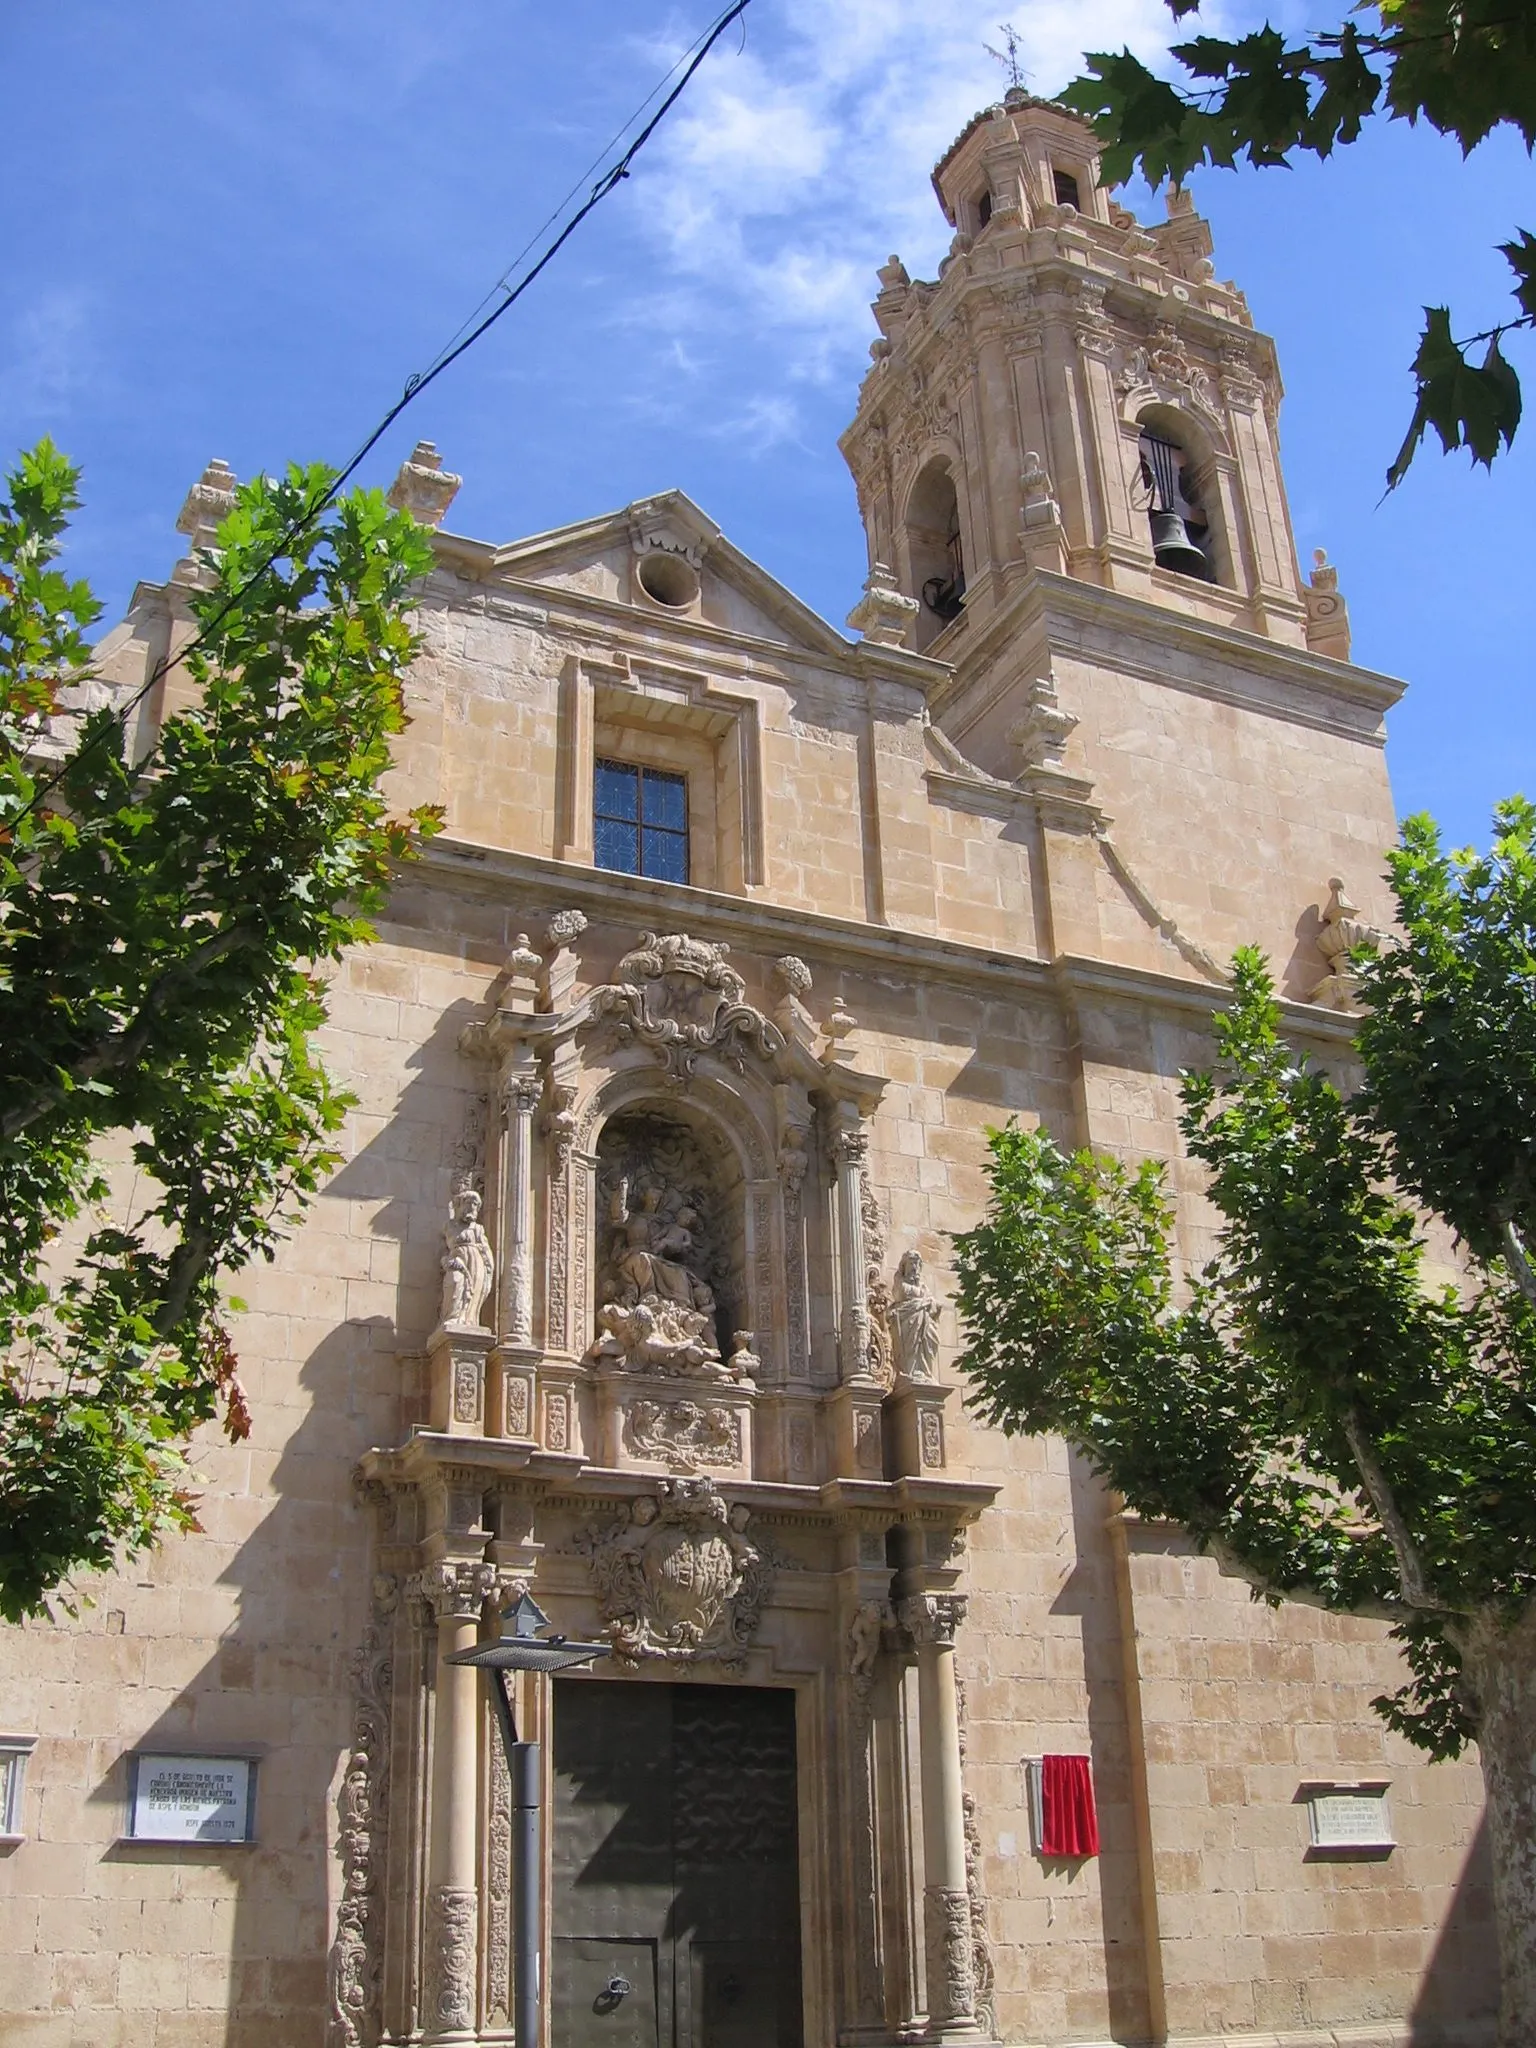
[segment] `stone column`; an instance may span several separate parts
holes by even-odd
[[[434,2043],[474,2039],[478,1942],[478,1788],[479,1672],[447,1661],[453,1654],[474,1647],[483,1603],[495,1586],[495,1567],[485,1562],[441,1559],[422,1575],[422,1591],[436,1615],[438,1640],[431,1821],[429,1841],[423,2039]]]
[[[532,1241],[532,1120],[542,1092],[540,1080],[533,1068],[533,1054],[520,1046],[515,1063],[503,1072],[502,1095],[505,1134],[501,1199],[502,1235],[501,1292],[497,1333],[502,1342],[521,1348],[531,1347],[533,1330]]]
[[[922,1820],[925,1874],[924,1911],[929,2039],[975,2039],[975,1978],[967,1884],[965,1830],[954,1653],[955,1634],[966,1610],[964,1596],[926,1594],[901,1601],[898,1613],[917,1646]]]

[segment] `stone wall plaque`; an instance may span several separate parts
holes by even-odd
[[[1338,1854],[1383,1855],[1395,1846],[1386,1799],[1386,1784],[1304,1784],[1299,1795],[1308,1805],[1311,1850]]]
[[[139,1755],[132,1758],[127,1835],[134,1840],[199,1843],[240,1843],[253,1841],[256,1762],[248,1757]]]

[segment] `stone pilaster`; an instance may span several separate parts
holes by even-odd
[[[514,1063],[502,1075],[502,1099],[504,1119],[503,1171],[501,1195],[502,1249],[498,1334],[509,1345],[525,1348],[531,1345],[533,1329],[532,1240],[532,1121],[542,1093],[541,1082],[533,1067],[533,1055],[526,1047],[518,1047]]]

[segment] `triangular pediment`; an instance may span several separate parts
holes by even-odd
[[[721,533],[717,524],[680,490],[670,490],[594,518],[484,549],[484,580],[537,585],[624,607],[683,628],[696,624],[820,655],[846,655],[852,643]]]

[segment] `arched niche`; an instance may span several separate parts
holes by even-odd
[[[910,592],[921,604],[915,627],[918,651],[924,650],[961,612],[966,584],[958,495],[950,463],[942,457],[934,457],[920,470],[907,497],[903,526]]]
[[[1161,565],[1199,580],[1231,587],[1233,581],[1229,540],[1224,528],[1216,467],[1222,450],[1210,428],[1194,414],[1159,398],[1136,406],[1134,417],[1141,489],[1155,558]],[[1168,518],[1180,519],[1204,566],[1175,560],[1178,546],[1165,550]]]
[[[696,1112],[684,1099],[637,1100],[612,1114],[597,1136],[593,1258],[594,1304],[631,1303],[657,1289],[709,1315],[708,1333],[714,1347],[726,1356],[736,1329],[750,1326],[747,1304],[745,1177],[739,1157],[713,1120]]]

